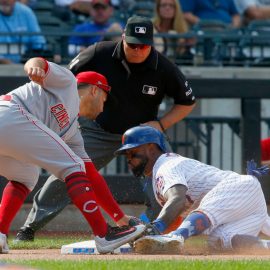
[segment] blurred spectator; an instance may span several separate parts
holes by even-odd
[[[38,0],[16,0],[21,3],[22,3],[31,7],[31,8],[34,7],[37,1]]]
[[[73,16],[74,15],[70,6],[75,1],[73,0],[55,0],[54,2],[54,6],[53,15],[61,19],[62,20],[67,22],[72,20]]]
[[[136,0],[111,0],[111,2],[114,8],[126,13],[130,12],[130,10],[131,12],[136,3]],[[128,14],[125,15],[128,17]]]
[[[269,165],[270,165],[270,138],[265,138],[267,139],[262,139],[261,142],[261,158],[262,164]]]
[[[270,0],[234,0],[239,12],[243,17],[243,21],[246,26],[250,21],[255,20],[259,20],[270,19]]]
[[[104,40],[104,33],[110,33],[117,32],[120,34],[117,36],[113,37],[113,33],[111,39],[112,40],[121,40],[121,34],[123,30],[122,26],[119,23],[111,21],[113,14],[113,8],[111,4],[110,0],[92,0],[89,12],[91,21],[86,22],[78,25],[74,28],[73,32],[80,33],[92,33],[96,35],[78,36],[71,36],[69,42],[69,55],[76,55],[90,45],[94,43],[99,41]],[[97,35],[94,33],[98,33]],[[108,40],[108,38],[105,39]]]
[[[89,9],[91,4],[91,0],[56,0],[54,1],[55,7],[53,13],[54,15],[58,17],[62,20],[65,21],[69,21],[73,20],[76,16],[80,16],[81,14],[84,18],[89,16]]]
[[[178,34],[186,33],[188,31],[188,27],[186,22],[180,5],[178,0],[157,0],[155,8],[155,15],[153,21],[154,27],[154,31],[159,33]],[[158,51],[164,54],[168,57],[175,55],[175,51],[179,53],[184,52],[183,47],[184,49],[184,40],[175,39],[163,37],[155,37],[154,39],[155,47]]]
[[[234,27],[239,27],[241,24],[241,18],[237,10],[235,5],[234,0],[180,0],[181,5],[183,9],[185,18],[188,23],[192,26],[199,22],[201,20],[218,20],[231,25]]]
[[[27,6],[14,0],[0,0],[0,33],[6,33],[6,35],[0,35],[0,63],[3,64],[15,63],[19,63],[21,59],[21,55],[25,53],[28,50],[33,50],[31,49],[39,50],[43,49],[45,45],[45,38],[41,35],[13,35],[10,33],[19,32],[21,33],[26,32],[34,32],[32,33],[40,32],[40,28],[36,17],[32,10]]]
[[[83,14],[87,16],[89,13],[89,8],[91,1],[92,0],[74,0],[70,3],[69,7],[72,11],[79,14]],[[63,0],[55,0],[58,4],[59,5],[59,2],[63,2]],[[64,0],[66,1],[68,0]]]

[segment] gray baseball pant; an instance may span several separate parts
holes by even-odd
[[[33,199],[33,206],[24,224],[20,229],[30,228],[36,231],[44,226],[57,215],[71,202],[67,192],[65,183],[54,176],[52,174],[47,180],[41,189],[38,190]],[[118,134],[114,134],[106,132],[94,121],[84,119],[80,119],[81,129],[82,134],[86,151],[98,170],[105,166],[115,157],[114,153],[121,145],[122,136]],[[146,200],[146,205],[152,208],[147,210],[146,214],[151,221],[159,214],[161,208],[156,201],[153,191],[152,185],[145,185],[144,182],[148,180],[141,180],[143,181],[142,185],[145,186]]]

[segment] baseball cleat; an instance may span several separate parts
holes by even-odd
[[[34,241],[34,236],[35,232],[30,228],[27,227],[20,229],[17,234],[14,240],[12,241],[15,243],[21,242],[21,241],[25,242],[30,241]]]
[[[7,242],[7,238],[5,234],[0,233],[0,252],[1,254],[5,254],[9,253],[9,248]]]
[[[174,235],[170,234],[166,235],[151,235],[143,237],[134,242],[134,250],[136,253],[145,254],[181,254],[184,244],[184,238],[181,236]]]
[[[141,236],[145,230],[145,226],[141,224],[139,224],[141,225],[131,226],[112,227],[108,225],[108,229],[107,233],[105,237],[101,237],[95,236],[95,238],[94,238],[98,252],[102,254],[106,253],[110,253],[114,251],[117,248],[129,242],[131,242]]]

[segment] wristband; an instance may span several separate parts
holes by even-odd
[[[160,119],[157,119],[158,122],[163,132],[165,132],[165,128],[164,128],[163,124],[162,124]]]
[[[152,223],[158,231],[162,233],[166,230],[167,226],[161,219],[156,219],[158,220],[154,220]]]
[[[166,132],[165,128],[164,128],[163,124],[162,124],[160,119],[157,119],[157,121],[159,124],[161,128],[164,135],[164,136],[169,143],[170,143],[170,139]]]

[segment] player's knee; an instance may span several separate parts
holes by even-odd
[[[31,192],[33,190],[37,183],[38,181],[38,177],[37,179],[25,180],[18,179],[14,180],[16,179],[13,180],[22,184]]]
[[[208,246],[210,250],[215,251],[219,251],[217,252],[224,251],[230,251],[234,248],[232,248],[231,238],[227,236],[228,237],[214,235],[210,235],[208,238]]]
[[[237,250],[238,249],[242,249],[253,248],[257,247],[260,243],[259,242],[259,238],[254,236],[246,235],[242,235],[236,234],[238,235],[234,235],[231,240],[232,246],[232,248]]]
[[[207,245],[208,243],[208,248],[212,251],[222,251],[223,247],[221,238],[214,236],[209,236],[208,238]]]
[[[84,162],[82,160],[81,162],[77,162],[73,164],[69,165],[71,166],[66,166],[63,170],[58,173],[60,174],[56,174],[57,177],[62,180],[65,181],[66,178],[71,175],[75,173],[82,172],[80,173],[84,174],[86,173],[85,166]]]

